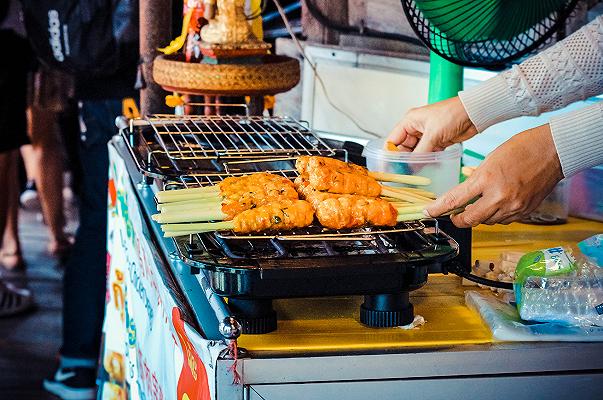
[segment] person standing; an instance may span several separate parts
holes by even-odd
[[[114,35],[117,48],[110,56],[119,58],[114,63],[117,67],[109,73],[98,72],[86,74],[84,70],[75,75],[75,96],[79,103],[80,137],[78,150],[81,170],[79,201],[79,225],[70,254],[65,266],[63,294],[63,331],[59,366],[52,376],[44,380],[43,385],[46,390],[62,399],[83,400],[96,398],[96,369],[100,350],[106,290],[106,252],[108,177],[109,161],[107,143],[116,132],[115,118],[122,114],[122,99],[136,96],[135,83],[138,64],[138,1],[121,0],[112,2],[114,9],[96,8],[101,17],[97,24],[104,24],[107,11],[113,20],[109,29]],[[95,46],[100,46],[99,42],[92,37],[86,37],[82,45],[94,55]],[[94,7],[96,3],[79,1],[79,5]],[[30,10],[35,10],[36,5],[32,3]]]
[[[26,103],[27,81],[28,72],[33,69],[34,59],[27,41],[13,29],[9,28],[10,22],[8,17],[10,2],[2,1],[0,5],[0,40],[6,53],[12,57],[0,57],[0,186],[4,192],[0,196],[0,241],[3,245],[0,261],[3,268],[12,269],[17,268],[20,257],[20,249],[16,232],[18,201],[18,176],[19,148],[28,142],[26,131]],[[19,290],[0,280],[0,316],[12,315],[29,309],[33,304],[31,294],[26,290]],[[4,234],[7,230],[14,234],[7,252],[8,235]],[[3,265],[11,255],[13,259],[11,265]]]

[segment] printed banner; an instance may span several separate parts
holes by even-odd
[[[102,355],[99,370],[99,400],[141,399],[148,400],[209,400],[215,398],[215,367],[218,354],[226,347],[224,343],[206,340],[183,321],[176,303],[159,275],[158,268],[163,268],[161,258],[149,237],[150,233],[142,216],[142,212],[124,162],[113,146],[109,145],[110,160],[107,259],[107,285]]]

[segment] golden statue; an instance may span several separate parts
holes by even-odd
[[[257,40],[252,34],[244,10],[245,4],[245,0],[210,0],[204,4],[214,10],[217,5],[217,10],[214,18],[209,19],[209,23],[201,29],[201,38],[204,42],[212,44],[237,44],[247,42],[251,40]]]

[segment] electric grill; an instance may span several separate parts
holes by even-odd
[[[190,235],[174,239],[180,257],[190,266],[192,274],[204,274],[216,294],[228,298],[228,306],[246,333],[265,333],[276,329],[277,319],[271,300],[279,298],[348,295],[364,295],[364,302],[360,308],[360,322],[372,327],[388,327],[409,324],[414,317],[408,293],[426,284],[428,272],[446,272],[459,252],[458,243],[441,230],[436,219],[400,223],[396,227],[329,230],[316,226],[285,232],[268,232],[250,235],[224,231]],[[155,181],[159,189],[166,189],[212,185],[229,176],[267,170],[293,179],[297,174],[294,165],[296,157],[303,155],[320,155],[358,162],[358,149],[349,143],[319,138],[303,124],[291,118],[223,115],[203,116],[155,115],[145,119],[131,120],[129,126],[121,130],[136,165],[150,183]]]

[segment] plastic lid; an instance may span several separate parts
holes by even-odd
[[[447,148],[443,151],[435,152],[421,153],[385,150],[385,139],[376,139],[368,142],[365,146],[362,155],[367,158],[384,160],[386,161],[393,162],[414,163],[431,162],[443,160],[460,159],[462,154],[462,146],[459,144],[455,144]]]

